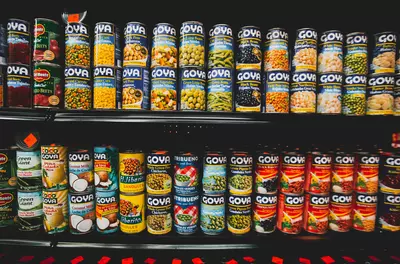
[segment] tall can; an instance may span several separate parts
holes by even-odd
[[[146,27],[143,23],[137,22],[128,22],[124,29],[124,36],[125,44],[123,54],[123,65],[124,67],[129,65],[143,67],[147,67],[149,62],[148,40]]]
[[[43,224],[43,196],[42,191],[35,191],[31,192],[23,191],[18,190],[17,194],[18,200],[18,210],[17,225],[19,231],[36,231],[42,228]]]
[[[348,116],[352,115],[357,116],[361,116],[365,115],[366,111],[366,95],[367,77],[364,75],[351,75],[349,76],[345,76],[342,94],[342,113]]]
[[[304,221],[304,227],[303,225],[304,230],[310,233],[315,234],[325,234],[328,230],[329,203],[329,199],[330,199],[329,195],[323,195],[319,194],[307,193],[305,196],[305,202],[304,217],[303,215]]]
[[[314,72],[308,71],[310,72],[303,72],[299,72],[293,73],[291,77],[290,94],[290,112],[293,113],[305,114],[306,113],[316,113],[316,96],[317,80],[317,76]]]
[[[219,196],[214,196],[203,194],[201,198],[200,225],[202,232],[207,235],[218,235],[222,233],[225,229],[225,195]]]
[[[178,99],[177,92],[177,70],[169,67],[161,67],[157,67],[153,68],[151,74],[151,95],[150,99],[151,105],[151,110],[158,111],[172,111],[177,110],[177,103]]]
[[[229,158],[229,176],[228,185],[229,193],[233,195],[249,195],[252,193],[253,183],[253,158],[248,152],[242,151],[233,151],[231,156]]]
[[[234,69],[234,45],[232,29],[229,25],[225,24],[218,24],[213,26],[209,32],[209,42],[208,65],[208,69],[217,68],[223,68]]]
[[[31,64],[31,36],[30,23],[26,21],[12,18],[8,20],[7,27],[7,34],[8,54],[8,58],[7,63],[15,63],[29,65]]]
[[[4,149],[0,149],[0,189],[16,189],[17,185],[16,164],[16,154],[14,150]]]
[[[367,106],[366,115],[393,115],[394,103],[393,91],[394,87],[394,74],[376,74],[369,76],[367,88],[366,92],[367,100]]]
[[[375,229],[376,218],[377,212],[377,204],[378,198],[376,194],[355,193],[353,201],[353,229],[358,231],[369,232],[373,232]]]
[[[282,232],[288,234],[298,234],[301,232],[303,224],[304,202],[304,195],[300,195],[288,194],[280,193],[278,201],[277,220],[277,228]]]
[[[179,68],[194,67],[205,68],[205,38],[204,27],[202,23],[197,21],[187,21],[182,23],[180,30],[179,60]]]
[[[200,206],[199,208],[200,196],[198,195],[188,196],[184,196],[174,195],[174,226],[177,233],[183,235],[189,235],[193,234],[197,232],[200,213]]]
[[[83,67],[77,66],[71,66],[69,67],[65,67],[64,74],[65,79],[64,88],[64,108],[70,110],[88,110],[92,108],[92,93],[91,78],[91,74],[89,70]]]
[[[178,62],[177,36],[176,30],[172,24],[166,23],[159,23],[154,26],[153,32],[152,47],[151,68],[158,67],[169,67],[177,70]]]
[[[329,216],[328,221],[330,230],[338,232],[347,232],[351,229],[353,220],[352,219],[352,204],[353,198],[352,193],[346,194],[331,192],[330,199],[329,212]]]
[[[289,99],[290,79],[290,75],[288,71],[269,71],[264,73],[265,101],[265,113],[289,113]]]
[[[65,66],[78,66],[82,67],[89,68],[91,64],[91,54],[90,43],[89,30],[88,26],[82,23],[78,22],[72,22],[66,24],[65,31]]]
[[[391,232],[396,232],[400,231],[400,221],[399,217],[400,211],[400,195],[396,194],[380,192],[378,199],[379,204],[378,205],[378,214],[377,227],[383,230]]]
[[[315,150],[316,151],[311,151],[307,153],[306,157],[305,186],[305,191],[314,194],[328,194],[331,188],[332,168],[332,156],[329,154],[321,151]]]
[[[1,189],[0,194],[0,228],[3,227],[10,227],[14,225],[14,220],[17,216],[18,212],[17,207],[18,209],[17,196],[17,190],[15,189]]]
[[[145,154],[140,150],[136,151],[128,150],[129,151],[120,152],[119,157],[119,188],[121,192],[126,193],[140,193],[145,191]]]
[[[395,116],[399,116],[400,114],[400,74],[396,74],[395,77],[395,82],[393,94],[394,96],[394,114]]]
[[[43,210],[44,216],[43,223],[46,233],[51,234],[61,233],[67,230],[69,221],[68,214],[68,189],[64,190],[51,192],[49,191],[43,191]]]
[[[99,66],[94,67],[93,76],[93,109],[117,109],[117,92],[118,82],[117,73],[117,69],[113,67]]]
[[[118,178],[119,156],[118,149],[113,146],[95,146],[94,149],[94,178],[96,191],[113,191],[118,190],[118,184],[119,180]]]
[[[53,144],[54,145],[41,146],[41,155],[42,177],[43,186],[46,190],[53,191],[60,190],[68,188],[68,183],[67,170],[68,166],[67,154],[68,150],[67,147],[62,146]]]
[[[147,194],[146,201],[146,215],[147,229],[148,233],[155,235],[164,235],[169,233],[172,229],[173,216],[172,213],[172,198],[171,194],[163,195],[155,195]]]
[[[41,164],[40,151],[22,151],[18,150],[16,153],[17,177],[18,189],[24,191],[37,191],[42,189],[42,171]]]
[[[69,211],[69,223],[70,233],[74,235],[88,234],[93,231],[95,227],[94,223],[96,218],[95,211],[95,193],[78,193],[80,194],[69,193],[68,197]]]
[[[195,195],[199,193],[200,177],[200,160],[199,156],[193,153],[189,152],[180,152],[174,156],[174,188],[175,194],[180,195]]]
[[[113,233],[118,232],[119,228],[119,197],[117,189],[112,191],[96,191],[96,228],[98,233],[105,234],[109,234]]]
[[[236,71],[236,81],[235,96],[236,94],[235,106],[236,112],[261,112],[261,100],[262,95],[261,78],[261,71],[256,69],[250,69],[244,68]]]
[[[29,65],[15,64],[8,64],[7,69],[6,85],[7,87],[7,103],[8,107],[17,107],[32,108],[32,87],[31,70]]]
[[[304,154],[299,151],[284,151],[282,154],[282,160],[280,176],[280,191],[283,193],[301,195],[304,191],[305,174],[305,170],[306,158]]]
[[[303,72],[301,71],[310,72],[316,72],[317,68],[317,47],[318,35],[315,29],[309,28],[303,28],[297,30],[293,56],[292,63],[292,72]]]
[[[36,108],[59,108],[62,104],[62,86],[61,88],[62,75],[61,66],[56,64],[49,63],[43,62],[37,62],[34,64],[33,77],[33,106]]]
[[[271,71],[289,71],[289,50],[288,45],[289,39],[288,34],[286,30],[282,28],[273,28],[269,29],[266,35],[264,46],[264,71],[268,72]]]
[[[115,24],[108,22],[99,22],[95,24],[94,37],[94,41],[93,64],[94,67],[101,66],[118,67],[122,67],[121,49],[120,42],[120,33],[118,29]]]
[[[255,176],[254,181],[255,185],[255,192],[261,194],[276,193],[278,185],[279,177],[279,169],[280,159],[279,154],[274,151],[260,151],[256,153]]]
[[[252,223],[252,218],[251,220],[252,212],[252,206],[251,195],[244,195],[242,196],[229,194],[228,197],[227,225],[228,231],[235,235],[243,235],[249,233],[251,229]]]
[[[0,25],[0,65],[3,66],[7,64],[7,51],[8,47],[7,42],[7,30],[5,26],[4,25]]]
[[[202,69],[188,67],[180,70],[180,109],[183,111],[204,111],[206,108],[206,72]]]
[[[4,67],[0,65],[0,108],[5,106],[5,76],[4,71],[5,67]],[[0,27],[0,32],[1,30],[1,25]]]
[[[207,111],[212,112],[233,112],[233,99],[234,69],[224,68],[213,68],[208,70],[207,77]]]
[[[383,152],[380,157],[379,174],[379,191],[383,193],[392,194],[396,195],[400,194],[400,156],[398,152]]]
[[[68,156],[69,166],[69,187],[71,192],[93,192],[94,188],[93,160],[92,153],[88,150],[78,150],[69,152]]]
[[[318,63],[318,71],[321,75],[321,73],[343,73],[343,41],[344,35],[338,30],[332,30],[323,32],[320,38],[319,48]]]
[[[55,63],[59,63],[60,55],[60,27],[59,23],[53,20],[48,19],[44,18],[35,18],[34,25],[33,55],[33,59],[34,61]]]
[[[210,195],[221,195],[225,194],[226,190],[227,174],[227,158],[222,152],[214,151],[209,151],[205,153],[203,161],[203,175],[202,179],[203,193]]]
[[[353,32],[346,35],[345,47],[344,68],[343,68],[345,76],[354,75],[364,75],[364,76],[368,74],[368,38],[366,32]]]
[[[240,28],[237,39],[237,45],[236,68],[237,70],[246,69],[261,70],[262,55],[261,46],[261,37],[262,39],[260,28],[253,26],[245,26]]]
[[[119,205],[120,217],[120,222],[121,220],[120,227],[121,231],[126,234],[136,234],[142,232],[146,228],[145,213],[145,193],[140,193],[132,194],[120,193],[120,201]]]
[[[147,193],[152,194],[157,194],[161,195],[168,194],[172,192],[172,169],[171,158],[169,152],[164,150],[153,150],[147,155],[146,170],[146,185]]]
[[[138,109],[149,110],[149,98],[150,94],[149,79],[149,72],[147,68],[135,66],[124,66],[122,76],[122,109]]]
[[[364,152],[355,152],[355,162],[354,181],[354,185],[353,187],[356,192],[361,193],[370,194],[374,194],[378,192],[379,178],[379,170],[380,156],[378,153]]]
[[[339,193],[351,193],[353,190],[354,173],[355,165],[355,158],[354,154],[348,153],[340,151],[335,152],[332,170],[332,192]]]
[[[397,33],[393,32],[382,32],[374,35],[374,47],[370,63],[369,73],[372,74],[395,73],[396,48],[397,44]]]
[[[343,75],[340,73],[324,73],[319,75],[319,78],[317,94],[317,113],[322,114],[341,114],[342,106],[342,93]]]
[[[253,202],[253,227],[255,231],[260,234],[265,234],[274,232],[276,227],[277,202],[277,192],[273,193],[265,194],[255,194]]]

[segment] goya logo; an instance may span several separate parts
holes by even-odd
[[[74,204],[84,203],[88,203],[94,201],[94,194],[79,195],[75,195],[71,194],[70,197],[70,202]]]
[[[375,195],[369,195],[361,194],[357,194],[357,202],[366,203],[372,204],[377,203],[377,196]]]
[[[153,79],[158,78],[167,78],[176,79],[176,71],[174,69],[168,68],[157,68],[152,70],[152,74],[151,74]]]
[[[94,153],[94,159],[97,160],[107,160],[107,155],[104,153]]]
[[[379,164],[379,162],[380,158],[376,156],[362,156],[360,160],[361,165],[362,164],[366,164],[369,165],[367,164],[375,165]]]
[[[300,39],[310,39],[317,40],[317,32],[315,30],[311,29],[304,29],[299,31],[297,36],[299,40]]]
[[[196,69],[185,69],[182,74],[183,78],[191,78],[204,80],[206,79],[206,75],[205,71]]]
[[[37,82],[42,82],[46,81],[50,79],[51,75],[49,71],[45,69],[35,69],[34,72],[34,80]]]
[[[198,156],[174,156],[174,160],[180,162],[197,162],[199,160]]]
[[[254,71],[242,71],[244,72],[239,72],[237,76],[238,81],[245,81],[249,80],[254,81],[261,81],[261,76],[260,72]]]
[[[2,165],[8,162],[8,156],[6,154],[0,153],[0,165]]]
[[[290,79],[290,74],[286,72],[270,72],[268,73],[267,74],[267,81],[270,82],[285,82],[289,83]]]
[[[244,197],[246,196],[229,196],[229,200],[228,201],[230,205],[251,205],[251,198],[250,196]]]
[[[128,23],[125,28],[124,30],[124,34],[126,35],[131,34],[137,34],[141,35],[146,36],[146,28],[142,25],[138,23]]]
[[[148,196],[147,201],[147,205],[152,206],[166,206],[171,205],[171,197],[154,197]]]
[[[328,32],[324,33],[321,37],[321,41],[322,43],[331,42],[343,42],[343,34],[341,32],[337,31],[332,31],[334,32]]]
[[[341,84],[343,80],[343,76],[340,74],[322,74],[320,77],[320,83],[336,83]]]
[[[279,164],[279,156],[275,155],[262,155],[258,156],[258,160],[257,158],[258,163],[263,164]]]
[[[180,29],[180,32],[182,38],[182,34],[199,34],[203,35],[204,33],[203,26],[202,24],[192,23],[184,23]]]
[[[59,158],[59,153],[55,152],[53,153],[44,153],[42,152],[41,156],[43,160],[58,160]]]
[[[14,31],[19,32],[28,33],[28,26],[24,23],[23,23],[16,21],[9,21],[7,25],[7,30],[10,31]]]
[[[69,156],[69,161],[91,161],[91,155],[88,153],[70,153]]]
[[[77,34],[88,35],[88,29],[85,25],[77,23],[69,23],[66,25],[65,32],[67,34]]]
[[[345,79],[345,85],[349,85],[358,84],[366,85],[367,83],[367,78],[366,76],[358,75],[354,75],[352,76],[347,76]]]
[[[303,205],[304,203],[304,196],[286,196],[285,199],[285,204],[294,205]]]
[[[263,204],[263,205],[276,204],[277,202],[277,196],[267,196],[257,195],[256,198],[256,203]]]
[[[384,202],[387,203],[396,204],[400,204],[400,196],[396,195],[386,195],[385,193],[385,197]]]
[[[261,39],[261,31],[257,28],[243,28],[243,29],[239,31],[238,36],[239,39],[248,38],[254,38]]]
[[[9,65],[7,68],[7,71],[8,75],[28,76],[29,76],[29,72],[28,67],[22,66],[13,65]]]
[[[208,77],[209,81],[211,79],[222,78],[231,79],[232,77],[232,71],[229,69],[222,69],[214,68],[208,71]]]
[[[205,194],[202,198],[202,203],[208,205],[223,205],[225,204],[225,200],[224,196],[219,197],[209,196],[205,196]]]
[[[288,41],[288,33],[282,30],[272,30],[266,34],[266,39],[269,40],[282,39]]]
[[[334,194],[331,198],[332,202],[338,203],[341,204],[351,204],[352,202],[352,196],[351,194],[349,195]]]
[[[140,68],[132,67],[124,67],[123,72],[123,78],[141,78],[142,73]]]
[[[225,165],[227,162],[227,158],[224,156],[207,156],[205,159],[205,164],[214,165]]]
[[[306,73],[294,73],[292,77],[294,83],[295,82],[311,82],[315,83],[317,78],[315,73],[308,72]]]
[[[95,34],[113,34],[114,32],[114,28],[111,24],[99,23],[97,25],[96,23],[95,30]]]
[[[149,164],[169,164],[171,163],[170,158],[169,156],[164,156],[152,155],[154,156],[149,155],[147,158],[148,165]]]
[[[367,36],[364,34],[355,34],[347,37],[346,42],[347,45],[363,44],[367,44],[368,40]]]
[[[94,77],[114,77],[114,69],[110,67],[96,67],[94,70]]]
[[[232,29],[227,25],[217,25],[209,31],[209,35],[210,37],[219,36],[227,36],[231,37],[233,36]]]
[[[153,34],[154,36],[161,35],[168,35],[176,37],[176,30],[171,25],[167,24],[158,24],[153,30]]]
[[[64,73],[66,78],[72,77],[81,78],[89,79],[89,70],[83,68],[77,67],[69,67],[65,69]]]
[[[55,192],[43,192],[43,204],[54,205],[58,204],[58,200],[57,195]]]
[[[295,156],[285,155],[283,158],[283,162],[286,164],[305,164],[305,157],[303,156]]]
[[[400,166],[400,157],[394,158],[395,157],[390,157],[386,159],[386,164],[390,165],[391,166]]]
[[[345,156],[337,155],[335,158],[335,163],[338,164],[354,164],[354,156]]]
[[[397,40],[397,38],[396,34],[392,33],[384,33],[380,35],[377,38],[377,42],[381,44],[386,43],[393,43],[395,44]]]
[[[394,77],[392,76],[382,76],[378,77],[371,77],[368,82],[368,83],[370,86],[387,85],[393,85],[394,83]]]
[[[117,198],[115,197],[96,197],[96,203],[101,205],[112,204],[110,203],[115,203],[117,202]]]
[[[396,87],[400,88],[400,75],[397,75],[396,78],[395,83],[395,87]]]
[[[199,195],[193,196],[179,196],[175,195],[174,197],[174,201],[176,202],[189,203],[194,203],[198,201],[199,199]]]
[[[253,163],[253,158],[248,156],[244,157],[240,157],[235,156],[231,157],[230,162],[231,160],[231,164],[236,165],[252,165]]]
[[[2,206],[12,203],[14,199],[14,195],[13,195],[10,193],[0,193],[0,206]]]
[[[42,24],[38,24],[34,26],[34,36],[37,37],[38,37],[44,34],[45,32],[45,28]]]
[[[328,205],[329,203],[329,199],[330,201],[329,197],[327,197],[315,196],[311,195],[310,204],[313,205]]]
[[[330,165],[332,161],[332,158],[329,156],[314,156],[313,161],[314,164],[323,165]]]

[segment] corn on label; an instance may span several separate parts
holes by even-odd
[[[42,178],[43,186],[48,190],[57,190],[66,189],[68,186],[68,182],[66,173],[67,167],[67,148],[63,147],[54,146],[42,146],[41,149]]]
[[[121,51],[119,45],[119,33],[117,29],[114,24],[105,22],[101,22],[96,24],[95,28],[94,41],[94,63],[93,61],[95,67],[100,65],[114,67],[121,67]]]
[[[276,192],[278,183],[279,169],[279,155],[271,153],[263,152],[265,153],[260,153],[257,157],[257,161],[255,169],[255,188],[257,193],[263,194]]]
[[[276,224],[277,202],[277,192],[272,194],[256,194],[254,201],[253,208],[253,224],[254,230],[258,233],[270,233],[275,231]]]
[[[69,223],[68,214],[68,190],[59,191],[53,192],[43,191],[43,207],[44,217],[43,222],[45,230],[48,234],[52,234],[64,232],[68,227],[68,221]]]
[[[281,192],[288,193],[296,194],[300,194],[304,192],[305,170],[305,161],[306,159],[304,155],[300,154],[285,154],[282,156],[281,175],[280,186]]]
[[[145,217],[145,198],[144,194],[134,195],[131,196],[120,194],[120,210],[121,222],[120,227],[122,232],[130,234],[138,233],[142,231],[146,228]]]
[[[306,166],[306,171],[305,190],[314,193],[325,194],[329,193],[331,187],[332,165],[332,156],[328,155],[317,152],[318,153],[310,153],[307,155]]]

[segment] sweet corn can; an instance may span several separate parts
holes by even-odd
[[[122,67],[121,53],[120,40],[120,33],[118,29],[115,24],[107,22],[99,22],[95,24],[94,41],[94,53],[93,64],[95,67],[100,66],[118,67]]]
[[[68,188],[67,169],[67,148],[62,146],[56,145],[51,145],[47,146],[41,146],[41,155],[42,175],[42,179],[43,185],[46,190],[51,191],[62,190]]]
[[[145,25],[139,22],[130,22],[125,25],[124,31],[124,36],[125,44],[123,54],[123,66],[132,65],[142,67],[147,67],[149,62],[148,40],[147,35],[147,30]]]
[[[152,54],[151,61],[151,68],[161,66],[170,67],[176,69],[177,67],[178,54],[177,45],[176,40],[177,42],[177,34],[175,28],[171,24],[165,23],[158,23],[153,30]]]
[[[137,193],[144,192],[145,188],[145,154],[140,150],[138,151],[126,151],[119,154],[119,164],[120,162],[119,171],[119,181],[120,191],[124,193]]]
[[[67,229],[69,224],[68,209],[68,189],[59,191],[50,192],[52,191],[43,191],[43,210],[44,216],[43,223],[46,233],[51,234],[59,233],[63,232]]]
[[[120,194],[120,201],[119,205],[120,215],[120,228],[123,233],[130,234],[134,234],[142,232],[146,228],[145,215],[145,193],[132,194],[120,193]]]
[[[117,85],[118,81],[116,71],[116,69],[112,67],[99,66],[94,68],[93,77],[94,75],[93,88],[93,109],[116,109],[117,103]]]

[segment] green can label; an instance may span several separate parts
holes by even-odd
[[[34,107],[59,107],[61,100],[62,89],[61,88],[61,68],[59,65],[47,63],[36,63],[34,67],[34,77],[33,98]]]
[[[24,191],[36,191],[41,189],[43,185],[42,184],[42,177],[40,151],[17,151],[16,154],[17,176],[18,189]]]
[[[0,193],[0,227],[10,226],[13,224],[13,220],[17,214],[17,213],[16,190],[2,190]]]
[[[1,189],[6,188],[16,188],[17,182],[16,174],[15,161],[15,152],[8,150],[0,150],[0,187]]]
[[[43,62],[58,62],[60,57],[60,45],[59,47],[60,39],[60,28],[59,24],[55,21],[47,19],[41,18],[36,18],[34,28],[34,43],[33,60]]]

